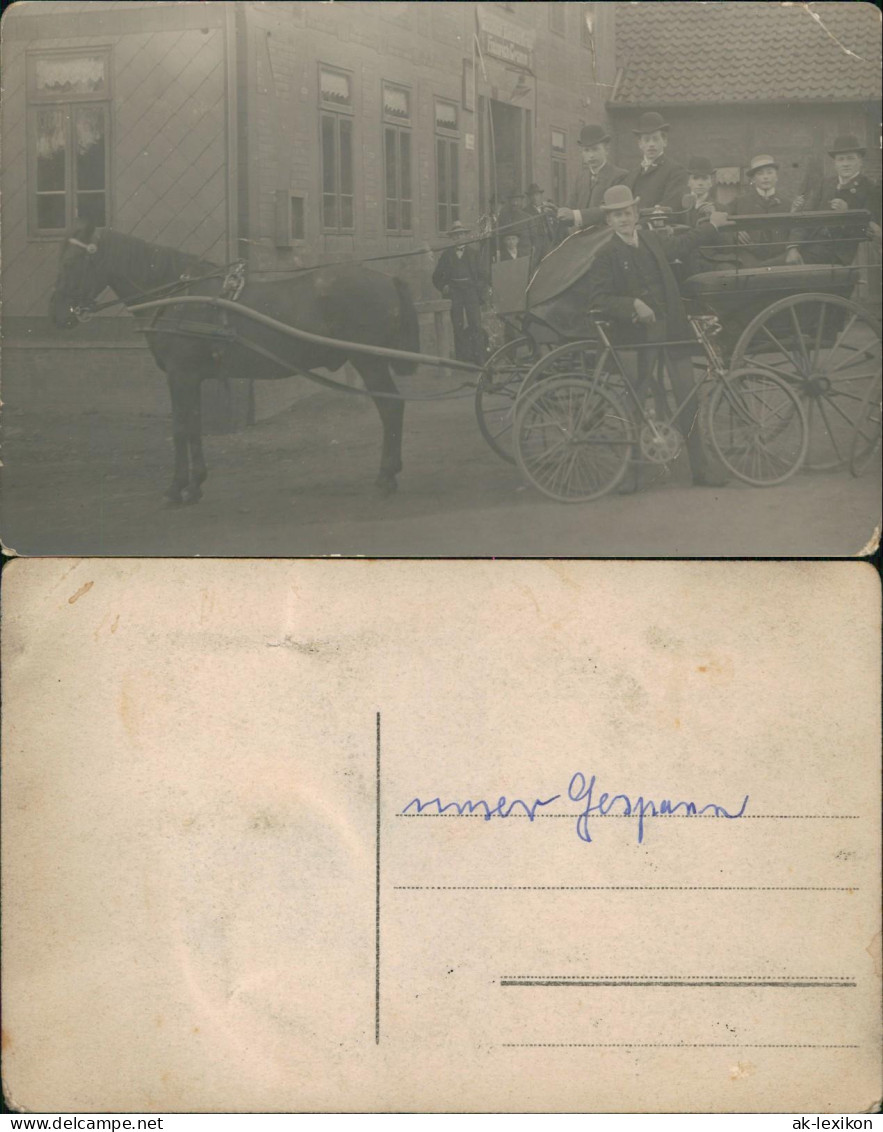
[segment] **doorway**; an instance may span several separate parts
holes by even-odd
[[[531,112],[494,99],[482,100],[490,112],[480,117],[487,122],[487,130],[480,130],[481,139],[485,144],[481,147],[487,155],[487,161],[483,162],[482,197],[489,201],[495,197],[497,208],[514,191],[524,191],[531,177],[532,159]]]

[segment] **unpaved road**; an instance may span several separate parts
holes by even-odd
[[[522,484],[517,469],[500,461],[485,445],[475,424],[471,399],[407,405],[403,471],[397,496],[377,499],[372,486],[379,460],[380,426],[373,406],[363,399],[322,392],[304,398],[290,411],[237,435],[206,438],[210,474],[201,504],[168,510],[161,498],[171,474],[170,424],[166,418],[120,414],[34,415],[6,412],[3,438],[2,539],[20,554],[187,556],[306,556],[327,554],[381,556],[845,556],[858,554],[872,536],[881,513],[881,484],[876,469],[858,481],[846,474],[801,474],[779,488],[755,489],[735,483],[721,489],[692,489],[678,465],[637,496],[610,496],[593,503],[567,506],[548,500]]]

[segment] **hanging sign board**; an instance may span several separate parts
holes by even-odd
[[[532,69],[534,41],[534,32],[510,20],[506,20],[496,13],[479,4],[477,8],[477,16],[479,31],[479,42],[483,52],[508,64],[527,69]]]

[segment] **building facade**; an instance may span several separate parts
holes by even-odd
[[[220,4],[100,0],[65,2],[14,3],[3,18],[3,260],[6,319],[42,317],[55,272],[59,243],[79,217],[220,262],[244,257],[255,270],[278,271],[315,263],[436,248],[454,220],[472,226],[510,191],[538,180],[550,199],[563,200],[579,166],[578,135],[582,123],[600,118],[613,81],[613,5],[576,3],[246,2]],[[421,256],[378,261],[379,268],[407,275],[419,298],[431,299],[431,260]]]

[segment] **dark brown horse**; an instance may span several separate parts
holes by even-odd
[[[399,359],[393,360],[298,341],[236,313],[184,304],[159,311],[147,338],[158,366],[166,373],[172,406],[175,460],[174,475],[166,496],[171,503],[193,503],[200,499],[207,472],[202,449],[201,383],[209,377],[284,378],[297,370],[337,370],[350,360],[371,394],[395,394],[397,390],[389,367],[396,373],[413,373],[416,365]],[[414,352],[419,352],[419,328],[416,310],[405,282],[356,265],[333,265],[266,282],[247,281],[237,300],[243,305],[292,326],[328,338]],[[77,314],[94,308],[99,295],[108,287],[128,307],[155,296],[158,288],[180,282],[174,294],[220,296],[227,270],[191,255],[110,230],[85,225],[63,244],[58,275],[50,303],[50,318],[59,329],[78,325]],[[401,467],[403,402],[387,396],[374,399],[383,427],[383,445],[377,486],[385,495],[395,490]],[[290,364],[285,366],[236,342],[237,333]],[[213,338],[199,332],[202,328],[216,332]]]

